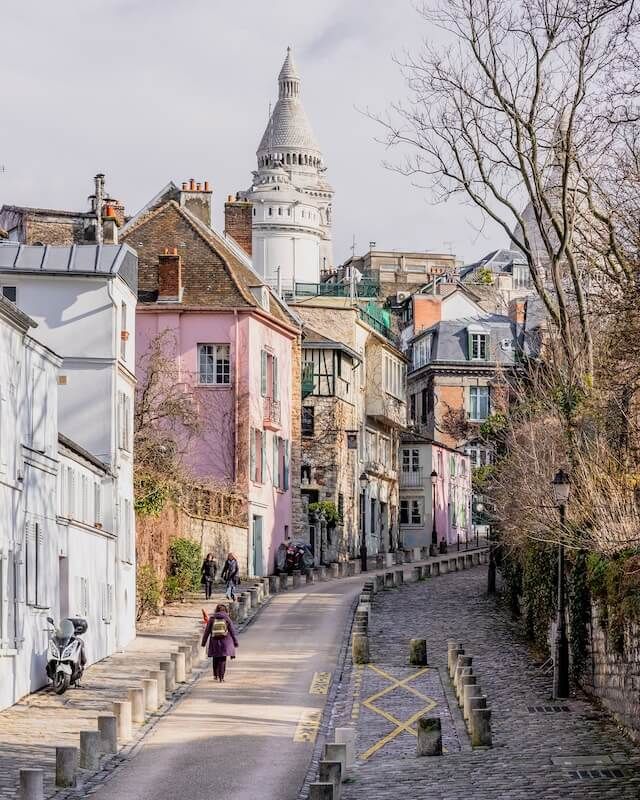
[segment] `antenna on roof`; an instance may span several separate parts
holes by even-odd
[[[352,239],[351,252],[352,250],[352,258],[356,257],[355,256],[356,240],[355,234],[354,232]]]

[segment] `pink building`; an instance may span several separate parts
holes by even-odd
[[[292,423],[300,417],[298,378],[299,371],[300,329],[291,313],[253,271],[249,257],[231,237],[219,234],[211,226],[211,193],[207,184],[190,183],[179,189],[172,183],[123,227],[121,237],[139,253],[139,301],[136,313],[136,351],[139,362],[157,336],[162,335],[176,362],[178,381],[197,398],[203,427],[201,435],[190,445],[188,461],[196,477],[206,483],[227,486],[246,497],[248,518],[247,563],[242,570],[253,576],[273,571],[275,550],[291,531],[292,507],[291,473]]]
[[[400,532],[401,544],[403,548],[428,547],[436,539],[438,545],[444,538],[449,546],[469,540],[472,534],[471,506],[472,496],[470,457],[462,452],[434,442],[414,432],[407,432],[402,435],[399,460],[400,506]],[[433,505],[435,496],[435,522],[434,526]]]

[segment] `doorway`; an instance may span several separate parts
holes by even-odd
[[[263,576],[263,517],[258,515],[253,515],[252,527],[253,531],[253,572],[254,576]]]
[[[70,616],[69,577],[69,559],[65,556],[60,556],[58,560],[58,572],[59,618],[63,619]]]

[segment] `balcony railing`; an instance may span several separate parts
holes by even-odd
[[[399,477],[400,486],[410,488],[421,487],[423,484],[423,472],[421,468],[417,470],[407,470],[409,471],[400,470]]]
[[[336,297],[349,297],[351,293],[351,288],[349,283],[326,282],[322,283],[306,283],[296,282],[293,294],[297,297],[313,297],[317,296]],[[357,298],[378,298],[380,290],[379,283],[377,280],[363,277],[355,286],[355,293]]]
[[[264,409],[263,411],[264,423],[279,426],[281,422],[281,410],[280,401],[267,396],[264,399]]]
[[[393,345],[400,350],[400,339],[391,329],[380,320],[370,314],[365,309],[361,308],[359,310],[360,319],[387,339]]]

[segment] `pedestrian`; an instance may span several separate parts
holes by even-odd
[[[228,614],[228,606],[224,604],[218,604],[213,615],[208,620],[202,639],[202,646],[206,647],[208,639],[208,648],[207,653],[212,659],[213,672],[214,678],[220,682],[224,682],[227,656],[234,660],[238,644],[237,633]]]
[[[204,585],[205,597],[207,600],[211,598],[212,589],[217,573],[217,563],[212,553],[208,553],[202,565],[201,572],[201,580]]]
[[[222,580],[226,582],[226,597],[231,601],[235,600],[237,586],[240,582],[239,575],[239,565],[236,556],[231,552],[229,552],[222,571],[221,576]]]

